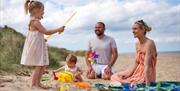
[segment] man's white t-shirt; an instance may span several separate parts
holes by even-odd
[[[111,48],[117,48],[116,43],[114,39],[106,35],[101,39],[100,40],[97,36],[89,41],[88,47],[88,51],[95,52],[97,52],[95,53],[99,56],[98,57],[96,61],[97,64],[106,65],[108,65],[111,60],[112,54]]]

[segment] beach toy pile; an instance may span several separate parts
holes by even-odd
[[[55,80],[59,82],[68,83],[72,83],[74,80],[74,76],[72,72],[66,71],[62,71],[56,74],[57,73],[53,72],[54,81]],[[70,87],[68,84],[64,84],[59,86],[59,91],[69,91]]]
[[[165,81],[159,82],[150,82],[150,86],[147,88],[146,89],[146,84],[144,83],[125,84],[122,84],[118,82],[112,82],[104,84],[100,83],[90,82],[72,82],[74,81],[73,74],[70,72],[62,71],[64,72],[59,72],[57,75],[56,80],[59,82],[63,82],[68,84],[66,84],[60,85],[59,90],[60,91],[71,91],[70,89],[76,88],[80,89],[84,89],[90,91],[92,90],[90,89],[97,89],[101,91],[180,91],[180,82]],[[44,80],[49,80],[49,78],[47,78]]]
[[[101,91],[180,91],[180,82],[167,81],[155,82],[150,82],[150,86],[147,88],[146,89],[146,84],[144,83],[125,84],[121,84],[120,82],[112,82],[104,84],[100,83],[90,82],[74,82],[74,78],[73,73],[72,73],[68,71],[64,71],[60,72],[56,74],[53,72],[54,77],[54,81],[55,79],[56,81],[66,83],[62,85],[60,85],[59,90],[62,91],[71,91],[68,89],[74,88],[85,89],[89,89],[91,91],[91,89],[97,89]],[[43,81],[47,81],[52,79],[47,75],[46,75],[40,80]]]
[[[93,64],[97,62],[97,59],[99,55],[95,52],[91,52],[90,54],[89,52],[88,58],[88,62],[89,60],[91,64]]]
[[[67,71],[63,71],[56,74],[58,75],[54,77],[57,81],[62,82],[73,82],[74,81],[74,77],[72,72]]]

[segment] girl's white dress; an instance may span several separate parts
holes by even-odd
[[[47,45],[44,38],[44,34],[36,30],[30,30],[29,29],[28,34],[25,41],[23,50],[21,60],[21,64],[25,65],[34,66],[42,66],[49,65],[48,53],[47,46]]]

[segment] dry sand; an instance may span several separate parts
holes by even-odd
[[[157,66],[157,81],[180,81],[180,52],[178,53],[159,53],[158,57]],[[55,87],[58,85],[57,82],[50,80],[51,81],[46,81],[42,82],[51,86],[54,88],[48,90],[36,89],[31,89],[28,85],[29,83],[28,78],[29,80],[29,76],[19,76],[11,74],[7,74],[8,73],[4,74],[0,74],[0,91],[60,91]],[[126,70],[132,67],[132,66],[134,62],[134,55],[132,54],[120,54],[116,63],[114,67],[115,68],[115,72]],[[82,69],[84,72],[83,76],[84,76],[85,81],[98,83],[102,83],[106,84],[110,81],[101,80],[101,79],[92,80],[86,79],[85,74],[87,68],[86,67],[85,63],[84,58],[78,58],[79,60],[78,64]],[[74,87],[72,87],[71,90],[72,91],[89,91],[91,90],[81,89]],[[97,89],[94,89],[90,91],[95,91]],[[70,85],[72,86],[74,85]]]

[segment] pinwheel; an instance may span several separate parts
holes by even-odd
[[[90,54],[89,52],[88,59],[89,60],[91,64],[97,63],[97,58],[100,56],[96,54],[98,53],[95,52],[91,52]]]

